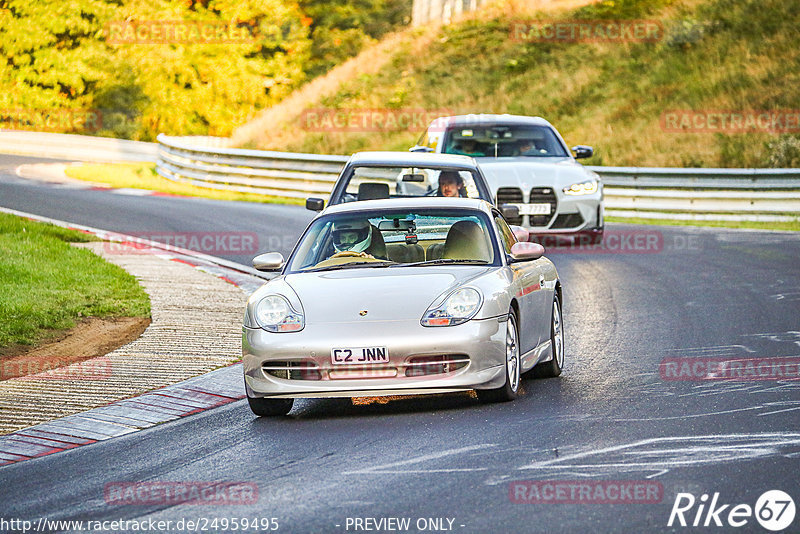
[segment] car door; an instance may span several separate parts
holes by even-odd
[[[544,340],[542,317],[546,299],[546,291],[544,285],[543,263],[539,260],[508,263],[513,277],[512,286],[514,294],[519,304],[520,314],[518,321],[520,352],[524,354],[534,349]],[[499,238],[507,255],[511,253],[511,246],[516,242],[516,238],[508,225],[499,213],[495,213],[494,218],[499,234]],[[546,336],[549,337],[549,328]]]

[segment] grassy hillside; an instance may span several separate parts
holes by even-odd
[[[800,166],[800,140],[796,133],[691,133],[666,131],[661,125],[662,115],[671,110],[799,110],[800,102],[800,3],[781,0],[609,0],[559,13],[525,13],[508,6],[439,30],[433,40],[421,30],[409,30],[389,61],[378,72],[351,76],[333,94],[306,104],[306,108],[365,109],[445,109],[457,113],[508,113],[543,116],[555,124],[569,144],[593,144],[596,156],[586,163],[609,165],[755,167]],[[239,144],[269,149],[325,153],[347,153],[367,149],[407,149],[421,132],[400,130],[375,132],[309,132],[300,119],[273,125]],[[666,32],[656,42],[523,42],[509,38],[511,23],[522,19],[549,20],[645,19],[658,21]]]

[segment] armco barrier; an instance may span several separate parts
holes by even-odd
[[[188,138],[169,137],[162,134],[158,136],[159,146],[157,171],[162,177],[211,188],[297,198],[304,198],[310,195],[323,196],[330,192],[337,177],[348,157],[289,153],[227,148],[210,148],[197,146]]]
[[[88,136],[6,130],[0,132],[0,153],[13,153],[78,161],[156,161],[158,174],[166,178],[210,188],[295,198],[314,196],[327,197],[348,156],[289,153],[228,148],[228,138],[158,136],[158,144]],[[609,167],[586,166],[600,175],[604,185],[606,215],[662,219],[751,221],[792,221],[800,219],[800,169],[732,169]]]
[[[604,185],[606,214],[616,216],[667,219],[785,221],[800,219],[800,169],[733,169],[641,168],[587,166],[600,175]],[[290,153],[200,146],[191,138],[171,137],[158,135],[159,147],[157,172],[167,178],[213,188],[297,198],[328,195],[347,157],[343,156]]]

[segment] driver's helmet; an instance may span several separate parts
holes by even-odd
[[[333,244],[336,251],[341,252],[345,251],[362,252],[366,250],[371,244],[371,226],[368,220],[350,220],[348,221],[337,221],[333,223],[332,234]]]

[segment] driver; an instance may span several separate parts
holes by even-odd
[[[438,180],[438,187],[437,196],[450,197],[467,197],[467,193],[463,178],[462,177],[459,172],[445,170],[440,173]]]
[[[337,221],[333,223],[332,233],[333,243],[336,252],[352,251],[353,252],[364,252],[369,248],[372,242],[372,234],[370,222],[366,220],[351,220],[347,221]]]

